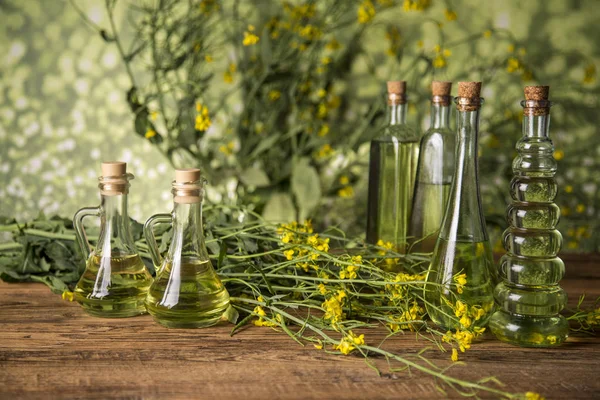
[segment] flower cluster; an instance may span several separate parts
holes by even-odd
[[[466,303],[460,300],[457,300],[455,306],[453,307],[455,316],[458,318],[461,325],[463,329],[467,329],[474,325],[474,321],[478,321],[488,314],[492,310],[493,306],[493,302],[483,304],[482,306],[478,305],[470,306]]]
[[[343,306],[347,300],[347,293],[343,290],[339,290],[334,295],[332,292],[331,296],[322,303],[322,307],[325,311],[323,318],[329,321],[334,329],[336,329],[338,323],[344,320],[346,315],[343,311]]]
[[[405,311],[399,316],[390,316],[391,321],[386,324],[392,332],[396,332],[400,330],[410,329],[412,331],[417,331],[419,326],[417,325],[416,321],[421,321],[425,313],[424,308],[419,305],[417,301],[413,301],[409,309]]]
[[[456,330],[455,332],[449,331],[442,337],[442,341],[451,344],[456,343],[461,352],[465,352],[466,350],[470,349],[473,340],[480,336],[485,330],[485,328],[479,328],[472,330]],[[454,347],[451,357],[453,361],[458,361],[458,353]]]
[[[335,264],[340,267],[340,271],[339,275],[340,279],[357,279],[357,273],[360,269],[361,263],[362,265],[363,260],[361,255],[357,255],[355,256],[344,256],[339,260],[347,262],[352,264],[351,265],[347,265],[337,262]]]
[[[198,131],[206,131],[210,127],[212,123],[209,115],[209,111],[207,107],[197,102],[196,107],[197,114],[195,121],[195,129]]]
[[[308,220],[301,224],[294,222],[287,224],[282,224],[278,229],[278,234],[280,235],[281,241],[284,245],[291,246],[283,252],[287,260],[298,260],[296,265],[301,268],[307,273],[310,267],[318,271],[318,266],[314,263],[319,257],[321,253],[327,253],[329,250],[329,238],[323,238],[313,232],[312,222]]]
[[[341,353],[346,355],[353,351],[358,345],[365,345],[364,334],[356,335],[351,331],[346,334],[339,343],[340,344],[334,345],[334,349],[340,351]]]

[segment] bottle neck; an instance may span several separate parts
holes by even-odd
[[[387,124],[391,126],[392,125],[406,125],[406,109],[407,111],[406,103],[402,104],[395,103],[393,104],[388,104],[386,116]]]
[[[548,134],[550,121],[550,114],[544,115],[524,115],[523,126],[523,135],[524,137],[545,139],[548,138]]]
[[[202,221],[202,202],[194,203],[175,203],[173,214],[173,237],[168,255],[169,260],[177,260],[183,257],[201,261],[208,260],[208,256],[205,244]]]
[[[137,254],[135,247],[133,238],[130,227],[130,221],[128,216],[127,197],[126,193],[116,195],[101,195],[101,227],[97,249],[97,253],[99,252],[105,257],[115,257],[120,255]]]
[[[458,111],[457,130],[456,165],[446,213],[440,234],[445,239],[451,241],[465,241],[480,242],[488,240],[481,200],[478,175],[478,153],[479,109],[471,111]]]
[[[438,129],[449,129],[450,109],[450,105],[445,105],[438,103],[431,103],[431,128]]]

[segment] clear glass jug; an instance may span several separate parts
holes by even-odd
[[[138,254],[132,237],[127,209],[127,195],[133,175],[126,173],[126,162],[103,162],[102,167],[102,176],[98,178],[101,197],[101,206],[83,208],[76,213],[73,220],[79,245],[84,256],[87,260],[85,270],[74,290],[74,298],[88,314],[100,317],[128,317],[145,313],[146,309],[144,303],[147,291],[152,281],[152,277]],[[101,218],[101,226],[97,245],[92,251],[85,232],[83,221],[86,216],[96,216]]]
[[[199,169],[180,169],[176,171],[172,192],[174,196],[174,208],[172,214],[158,214],[149,218],[143,228],[157,272],[156,278],[149,290],[146,302],[148,311],[158,323],[170,328],[197,328],[215,325],[229,306],[229,294],[213,268],[206,249],[202,223],[202,211],[203,183]],[[153,231],[153,226],[157,223],[171,223],[173,227],[172,240],[167,254],[164,259],[161,258]]]

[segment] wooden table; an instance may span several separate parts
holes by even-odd
[[[421,373],[387,373],[380,377],[359,357],[329,355],[310,346],[301,347],[285,335],[266,328],[251,327],[232,337],[228,334],[232,326],[225,325],[199,330],[169,330],[153,323],[149,316],[110,320],[94,318],[83,313],[76,303],[66,302],[40,284],[0,284],[0,398],[117,398],[294,399],[371,399],[382,398],[407,399],[440,398],[433,379]],[[452,370],[456,377],[475,380],[485,376],[495,376],[507,385],[505,389],[514,392],[536,391],[551,399],[585,399],[600,398],[600,379],[597,374],[600,363],[600,338],[577,334],[571,336],[566,344],[556,349],[524,349],[500,343],[489,334],[461,358],[467,363]],[[598,257],[566,258],[568,274],[563,283],[572,305],[584,291],[591,299],[600,295]],[[387,346],[398,352],[414,352],[424,347],[426,343],[409,334],[391,339]],[[431,349],[426,356],[440,364],[447,362],[449,355]],[[383,331],[367,335],[370,341],[383,337]],[[383,370],[386,364],[380,359]]]

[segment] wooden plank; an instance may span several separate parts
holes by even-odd
[[[251,327],[230,338],[230,324],[199,330],[169,330],[153,323],[149,316],[112,320],[93,318],[84,314],[76,304],[63,301],[41,284],[0,284],[0,398],[167,398],[330,399],[334,398],[355,399],[393,398],[409,399],[440,398],[434,380],[420,373],[386,373],[381,377],[367,367],[361,357],[329,355],[310,346],[301,347],[282,334],[267,328]],[[543,393],[549,399],[591,399],[600,396],[600,382],[596,376],[600,358],[600,338],[573,334],[565,345],[556,349],[524,349],[503,344],[487,335],[460,358],[468,364],[455,367],[453,374],[458,377],[475,380],[484,376],[495,376],[508,385],[507,390],[518,392],[533,391]],[[600,296],[599,275],[596,258],[576,258],[567,260],[568,277],[563,281],[572,305],[584,290],[592,297]],[[386,349],[413,354],[425,346],[426,342],[409,334],[386,341]],[[384,337],[384,330],[366,331],[368,344],[378,344]],[[432,349],[426,356],[440,364],[449,364],[447,355]],[[383,360],[375,360],[385,373],[387,367]]]

